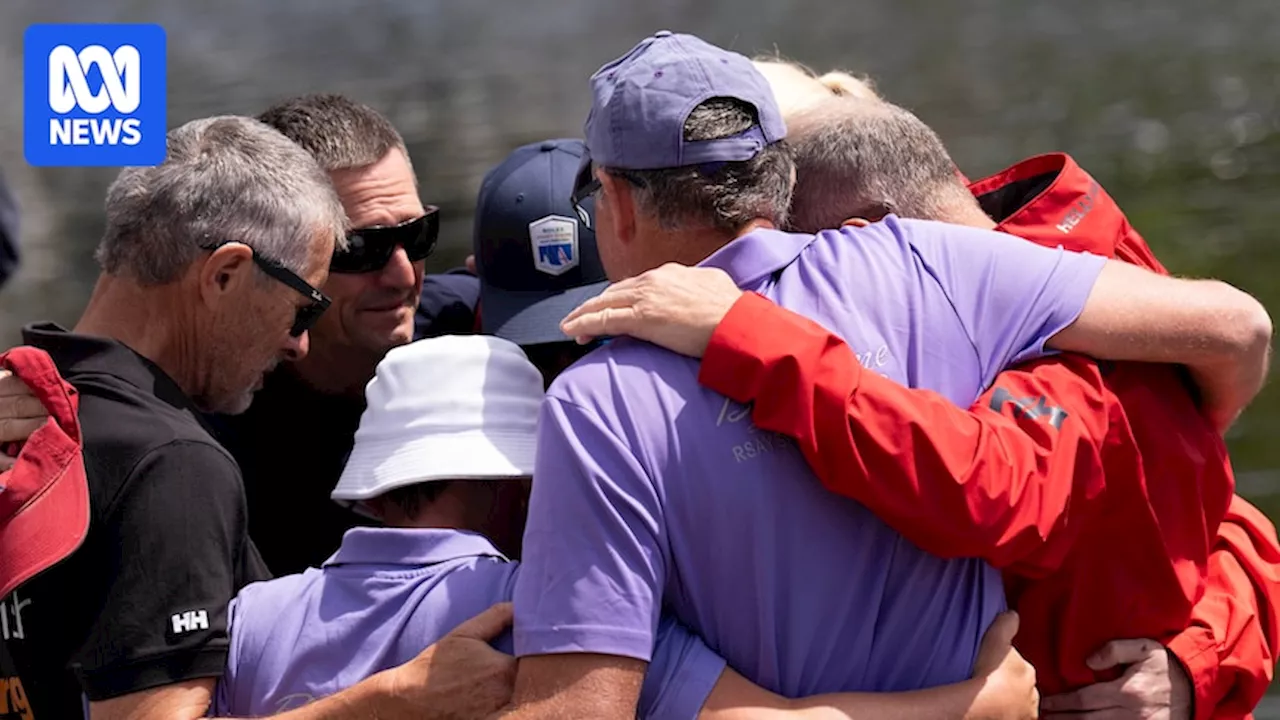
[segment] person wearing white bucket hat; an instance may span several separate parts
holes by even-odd
[[[231,649],[214,708],[216,715],[247,716],[287,711],[337,692],[379,672],[406,663],[459,624],[490,606],[510,599],[518,567],[494,546],[517,547],[534,459],[537,417],[543,394],[543,377],[514,343],[490,336],[448,336],[424,340],[389,351],[366,390],[367,403],[351,455],[332,496],[335,500],[382,520],[386,527],[357,527],[346,532],[340,548],[322,567],[246,587],[231,604]],[[659,632],[659,646],[640,715],[658,718],[696,717],[725,663],[681,627],[668,620]],[[511,652],[509,632],[495,640],[499,650]]]

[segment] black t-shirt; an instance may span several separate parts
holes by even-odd
[[[3,640],[32,711],[27,720],[80,717],[83,691],[90,700],[101,700],[187,680],[221,676],[227,652],[226,608],[241,586],[270,577],[247,532],[246,506],[240,473],[233,459],[212,437],[188,398],[160,368],[118,342],[68,333],[50,324],[24,329],[24,342],[48,351],[64,378],[78,389],[91,514],[90,527],[83,545],[64,561],[27,582],[4,600]]]
[[[269,374],[246,413],[233,417],[220,416],[211,419],[218,437],[242,469],[249,511],[249,533],[270,571],[278,576],[300,572],[308,567],[319,566],[337,550],[346,529],[371,522],[334,502],[330,497],[354,443],[354,435],[364,408],[363,400],[323,394],[309,387],[286,365]]]

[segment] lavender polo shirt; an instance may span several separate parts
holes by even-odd
[[[510,600],[520,565],[505,558],[481,535],[457,530],[356,528],[345,533],[341,548],[322,568],[249,585],[232,601],[229,614],[231,645],[224,674],[218,684],[213,709],[215,716],[256,717],[286,711],[338,692],[382,670],[403,664],[462,622],[498,602]],[[695,719],[726,664],[678,623],[665,617],[657,632],[657,647],[643,686],[638,717]],[[494,642],[497,648],[511,653],[510,633]]]
[[[983,631],[1004,605],[1000,574],[979,560],[942,560],[917,549],[860,505],[825,491],[791,441],[753,428],[748,410],[698,385],[698,362],[631,339],[620,339],[589,355],[555,380],[541,409],[535,478],[515,595],[515,650],[518,656],[581,651],[649,659],[661,609],[664,605],[734,668],[759,684],[789,697],[839,691],[898,691],[938,685],[968,678]],[[848,341],[869,368],[909,386],[933,389],[966,408],[1003,367],[1043,354],[1042,343],[1076,319],[1106,259],[1040,247],[996,232],[890,217],[865,229],[847,228],[811,236],[760,230],[734,241],[704,263],[727,270],[740,285],[823,324]]]

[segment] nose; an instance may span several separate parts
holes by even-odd
[[[414,263],[410,261],[404,248],[399,245],[380,273],[379,278],[381,284],[387,287],[402,288],[411,288],[416,281],[417,272]]]
[[[284,349],[284,357],[286,361],[295,362],[301,360],[309,353],[309,331],[304,331],[299,337],[288,336],[286,342]]]

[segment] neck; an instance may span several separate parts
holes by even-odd
[[[943,222],[967,226],[987,230],[994,230],[998,225],[974,202],[960,202],[951,204],[943,208],[939,218]]]
[[[776,229],[772,222],[761,217],[748,223],[732,235],[713,228],[701,227],[668,231],[659,245],[663,250],[662,261],[652,267],[669,262],[690,266],[697,265],[734,240],[758,230],[767,229]]]
[[[407,515],[392,503],[386,502],[378,509],[386,526],[401,529],[443,529],[464,530],[483,533],[481,529],[468,526],[465,506],[460,498],[447,490],[430,502],[423,504],[413,516]]]
[[[195,336],[192,317],[179,317],[175,314],[188,305],[180,297],[181,283],[145,288],[129,280],[102,274],[80,319],[73,329],[75,333],[106,338],[120,342],[157,365],[190,397],[195,397],[199,372],[192,347],[184,338]]]
[[[363,399],[366,386],[374,376],[380,358],[363,349],[350,346],[313,343],[307,356],[292,364],[292,369],[305,384],[316,391],[326,395],[341,396],[357,400]]]

